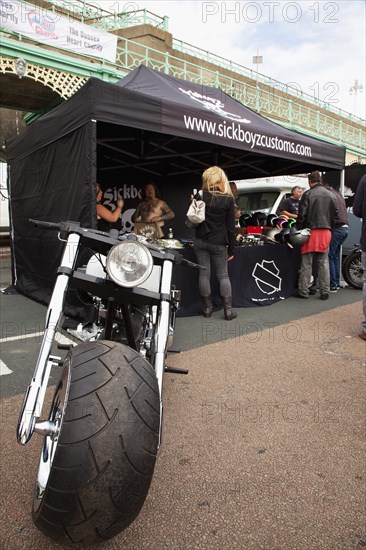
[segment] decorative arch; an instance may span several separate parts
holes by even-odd
[[[54,69],[27,62],[26,65],[24,76],[37,82],[41,82],[45,86],[49,88],[65,100],[69,98],[86,82],[87,78],[85,77],[69,73],[58,71]],[[4,74],[11,74],[18,75],[16,65],[17,59],[0,56],[0,72]]]

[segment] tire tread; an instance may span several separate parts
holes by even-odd
[[[362,280],[360,282],[355,280],[351,275],[350,270],[351,267],[354,262],[359,262],[360,267],[362,270],[361,263],[361,250],[356,250],[352,252],[347,256],[346,256],[342,263],[342,274],[345,281],[348,285],[354,288],[358,289],[362,289],[363,285]]]
[[[81,344],[71,351],[72,374],[70,392],[71,398],[68,402],[56,452],[46,490],[39,508],[34,514],[34,521],[42,531],[59,542],[93,544],[116,535],[129,525],[137,516],[146,498],[151,481],[156,459],[160,421],[159,392],[156,376],[151,366],[135,351],[121,343],[99,341]],[[83,384],[87,386],[86,391],[82,391]],[[110,362],[117,367],[111,369]]]

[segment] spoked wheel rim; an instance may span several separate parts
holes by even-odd
[[[349,267],[349,273],[351,278],[358,287],[361,288],[363,284],[363,271],[362,267],[361,258],[355,258],[351,263]]]
[[[68,357],[65,361],[60,379],[56,388],[51,407],[48,419],[54,426],[55,430],[54,434],[45,436],[43,440],[34,496],[33,510],[36,514],[41,503],[47,487],[52,467],[53,462],[57,449],[64,417],[68,400],[71,371]]]

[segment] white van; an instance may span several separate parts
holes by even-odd
[[[251,215],[255,212],[262,212],[266,214],[276,214],[282,199],[291,196],[291,191],[294,186],[300,186],[305,190],[309,188],[307,175],[299,175],[297,176],[281,176],[243,180],[237,180],[236,183],[238,191],[238,196],[236,201],[242,213]]]

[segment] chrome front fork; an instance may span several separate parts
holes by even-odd
[[[160,448],[162,437],[163,409],[163,400],[162,396],[163,392],[163,381],[168,340],[169,340],[170,324],[170,310],[171,306],[170,301],[164,299],[161,303],[157,329],[154,336],[155,340],[155,354],[154,367],[158,382],[160,398],[160,418],[159,441],[159,446]],[[169,261],[164,261],[162,273],[160,292],[163,296],[171,296],[171,285],[173,264]]]
[[[26,393],[19,419],[17,429],[17,439],[20,444],[26,444],[30,439],[35,431],[45,435],[54,435],[55,428],[47,423],[38,421],[42,410],[45,395],[52,366],[58,364],[58,358],[50,355],[53,342],[58,326],[59,320],[62,314],[64,305],[64,301],[69,280],[69,272],[71,273],[77,253],[80,236],[76,234],[70,234],[67,240],[59,271],[47,312],[45,326],[44,334],[33,377]]]

